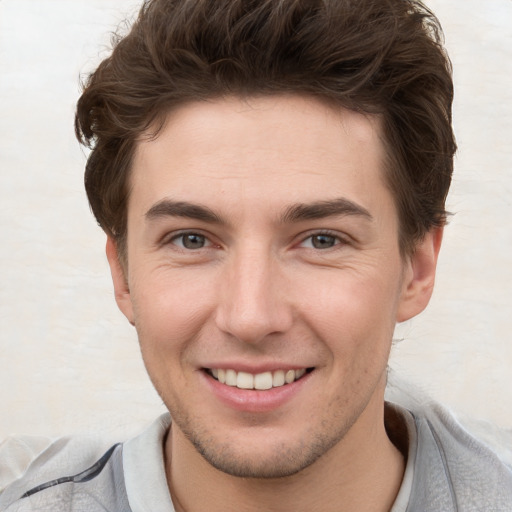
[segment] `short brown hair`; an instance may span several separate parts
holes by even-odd
[[[456,146],[451,126],[451,108],[453,93],[450,62],[443,49],[441,28],[436,18],[421,2],[412,0],[146,0],[128,35],[115,38],[112,52],[87,79],[77,106],[75,129],[80,141],[91,148],[85,172],[85,183],[90,205],[101,227],[117,240],[123,254],[127,225],[127,207],[130,168],[136,140],[152,126],[159,125],[174,107],[183,103],[231,95],[247,96],[296,93],[310,96],[359,112],[379,115],[382,120],[384,142],[387,148],[386,179],[395,199],[400,221],[400,247],[403,254],[409,253],[429,229],[446,221],[445,202],[451,179]]]

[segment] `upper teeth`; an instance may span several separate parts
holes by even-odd
[[[294,370],[277,370],[273,372],[265,372],[254,375],[246,372],[238,372],[232,369],[211,369],[211,374],[220,382],[229,386],[245,389],[265,390],[291,383],[303,376],[307,372],[305,368]]]

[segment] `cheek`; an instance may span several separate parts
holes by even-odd
[[[394,330],[396,313],[400,291],[398,274],[385,277],[377,272],[365,274],[347,271],[334,271],[330,276],[307,283],[302,292],[305,297],[305,289],[309,290],[306,302],[302,308],[305,313],[306,321],[319,337],[325,340],[330,346],[331,351],[344,358],[356,357],[360,352],[387,353]]]
[[[214,300],[211,291],[211,287],[206,286],[205,280],[199,275],[188,272],[177,272],[166,271],[150,273],[139,276],[134,281],[131,292],[135,318],[135,325],[137,329],[142,349],[160,351],[168,349],[176,350],[178,346],[195,338],[205,323],[207,318],[211,311]]]

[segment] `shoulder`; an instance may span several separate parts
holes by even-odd
[[[163,441],[170,425],[170,417],[167,412],[158,418],[138,435],[122,443],[112,443],[111,439],[99,437],[67,437],[56,439],[18,437],[10,438],[0,445],[0,511],[5,512],[63,512],[129,512],[133,510],[173,510],[165,475]]]
[[[464,510],[466,512],[488,510],[495,512],[510,512],[512,508],[512,433],[492,425],[474,421],[459,421],[452,412],[432,400],[420,389],[390,372],[386,394],[387,401],[394,403],[407,420],[409,441],[409,456],[407,467],[410,478],[406,510],[431,512]]]
[[[450,412],[438,404],[429,404],[412,412],[417,430],[417,438],[416,455],[414,463],[414,479],[412,496],[431,497],[442,503],[450,504],[454,510],[478,510],[510,511],[512,506],[512,468],[502,460],[499,454],[508,450],[510,446],[500,447],[496,442],[492,449],[467,431],[454,417]]]
[[[60,510],[64,501],[78,501],[82,503],[78,509],[70,508],[68,510],[111,510],[103,507],[107,504],[101,502],[112,498],[108,493],[103,496],[96,495],[103,487],[123,489],[122,478],[122,445],[109,446],[106,441],[90,438],[61,438],[53,440],[38,438],[10,438],[0,445],[0,472],[2,483],[0,498],[0,510],[13,511]]]

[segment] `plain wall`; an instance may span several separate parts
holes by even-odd
[[[11,433],[52,435],[92,431],[114,436],[131,434],[164,410],[142,366],[135,333],[115,306],[104,250],[105,238],[89,211],[83,188],[83,169],[86,157],[73,136],[73,107],[79,95],[79,74],[92,68],[106,53],[109,34],[138,3],[124,0],[0,0],[0,402],[3,408],[0,423],[0,438]],[[441,19],[455,71],[456,95],[454,121],[459,147],[453,184],[447,207],[455,214],[446,230],[435,294],[429,309],[419,317],[399,327],[391,361],[391,368],[459,413],[483,418],[512,429],[512,313],[512,232],[511,228],[512,202],[512,2],[508,0],[432,0],[427,2]]]

